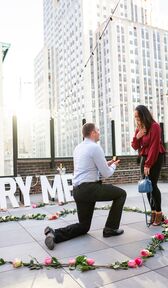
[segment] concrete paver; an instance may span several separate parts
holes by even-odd
[[[118,260],[121,261],[130,259],[138,256],[140,249],[145,248],[154,234],[162,231],[162,227],[153,227],[147,228],[145,224],[145,215],[132,212],[123,212],[121,223],[121,227],[125,230],[124,234],[118,237],[102,238],[102,231],[108,212],[104,210],[99,210],[94,213],[91,229],[88,234],[66,242],[57,244],[52,251],[48,250],[44,243],[45,238],[43,232],[45,227],[49,225],[54,228],[63,227],[69,224],[77,221],[77,215],[69,215],[54,221],[44,220],[28,220],[16,222],[0,223],[0,257],[11,261],[15,258],[20,258],[24,261],[29,261],[31,256],[35,257],[42,263],[45,257],[50,255],[57,257],[60,261],[67,262],[69,258],[79,255],[85,255],[95,259],[96,264],[107,264],[112,263]],[[142,267],[125,271],[121,270],[117,271],[105,269],[99,269],[85,273],[77,271],[71,271],[67,268],[57,270],[53,269],[49,270],[45,269],[38,271],[30,271],[26,268],[15,269],[10,265],[0,266],[0,288],[41,288],[45,287],[49,288],[56,287],[71,288],[85,287],[92,288],[96,287],[117,288],[123,287],[138,288],[144,288],[152,286],[158,288],[163,287],[167,287],[168,271],[168,243],[164,243],[163,246],[165,250],[156,254],[155,256],[147,260]],[[10,209],[6,212],[0,212],[0,216],[4,216],[8,214],[21,216],[22,214],[39,213],[51,214],[59,210],[75,208],[74,202],[63,206],[47,206],[36,209],[30,207],[24,208]],[[137,191],[137,184],[124,184],[119,186],[127,190],[127,198],[125,206],[129,206],[131,208],[136,207],[144,210],[141,196]],[[168,183],[159,183],[162,195],[163,212],[168,215],[168,210],[167,206],[168,200]],[[31,203],[37,203],[41,200],[41,195],[31,195]],[[101,202],[96,205],[98,207],[111,204],[108,202]]]

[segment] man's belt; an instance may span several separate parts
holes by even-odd
[[[74,189],[79,188],[82,186],[90,184],[102,184],[102,180],[97,180],[99,181],[91,182],[84,182],[78,185],[73,187]]]

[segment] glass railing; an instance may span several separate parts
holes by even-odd
[[[0,110],[1,119],[0,124],[0,177],[5,176],[15,175],[15,163],[17,159],[50,159],[54,164],[54,159],[57,158],[72,157],[74,149],[78,143],[82,142],[82,126],[85,119],[83,114],[75,114],[73,115],[62,110],[55,113],[54,112],[52,118],[49,109],[35,109],[29,110],[26,108],[20,112],[15,113],[6,108]],[[100,143],[107,156],[118,155],[135,155],[136,152],[132,149],[130,144],[134,133],[135,127],[132,131],[128,130],[128,123],[123,123],[121,127],[117,120],[113,121],[109,118],[107,118],[107,128],[104,125],[100,126],[101,137],[100,138]],[[165,118],[165,122],[163,123],[164,129],[164,138],[166,144],[168,142],[167,125],[167,118]],[[113,128],[115,128],[115,132],[113,136]],[[122,133],[118,132],[122,129]]]

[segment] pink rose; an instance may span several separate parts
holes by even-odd
[[[129,260],[128,263],[128,267],[132,268],[136,268],[137,266],[136,262],[134,261],[136,260]]]
[[[150,251],[146,249],[142,249],[140,252],[140,255],[143,257],[147,257],[151,256],[151,252]]]
[[[163,234],[157,233],[152,237],[158,240],[163,241],[165,237]]]
[[[59,218],[60,214],[60,212],[55,212],[54,214],[50,215],[48,215],[48,220],[55,220]]]
[[[32,208],[37,208],[37,204],[32,204]]]
[[[165,219],[164,222],[164,224],[168,224],[168,219]]]
[[[56,212],[52,215],[56,217],[55,219],[58,219],[60,215],[60,212]]]
[[[52,258],[50,257],[46,257],[44,261],[44,263],[47,267],[47,265],[51,265],[52,263]]]
[[[17,268],[22,266],[22,263],[21,259],[15,258],[12,263],[14,268]]]
[[[48,220],[56,220],[58,218],[57,215],[53,214],[54,215],[49,215],[47,216]]]
[[[75,265],[76,263],[76,259],[72,258],[71,259],[70,258],[68,262],[69,264],[70,265]]]
[[[143,262],[142,258],[138,257],[134,259],[135,263],[139,266],[142,266]]]
[[[87,258],[86,260],[87,264],[91,266],[95,263],[94,259],[90,258]]]
[[[54,216],[53,214],[51,220],[56,220],[58,218],[57,215],[54,214]]]

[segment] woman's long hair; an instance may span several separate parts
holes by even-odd
[[[149,131],[151,126],[154,121],[154,120],[150,112],[146,106],[142,105],[138,105],[135,109],[138,113],[138,115],[142,124],[145,126],[147,134],[148,134]]]

